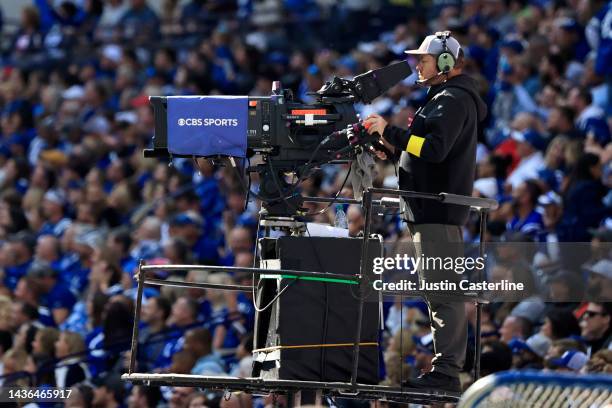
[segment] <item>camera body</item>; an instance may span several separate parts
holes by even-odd
[[[319,149],[313,158],[312,153],[325,137],[346,128],[358,120],[351,97],[322,98],[315,104],[310,105],[299,103],[294,101],[289,90],[282,90],[268,97],[248,97],[247,158],[260,153],[267,160],[273,160],[275,165],[294,167],[307,162],[333,161],[335,157],[333,153],[346,146],[348,142],[346,138],[334,138]],[[145,149],[145,157],[180,157],[183,155],[171,154],[168,145],[167,98],[162,96],[153,96],[149,98],[154,110],[155,124],[155,135],[153,141],[153,149]]]
[[[278,95],[273,95],[269,97],[249,97],[247,145],[248,149],[247,156],[254,154],[263,154],[269,159],[274,160],[275,164],[292,166],[299,162],[330,162],[335,159],[334,152],[346,146],[348,142],[346,138],[333,138],[319,148],[313,157],[314,151],[326,136],[342,130],[358,120],[352,101],[348,98],[320,98],[316,104],[310,105],[298,103],[292,100],[290,93],[286,89]]]

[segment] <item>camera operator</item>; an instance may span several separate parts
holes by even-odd
[[[486,117],[486,106],[478,94],[475,80],[462,73],[464,58],[459,42],[447,32],[440,32],[426,37],[418,49],[405,52],[418,58],[417,70],[419,78],[418,85],[430,87],[423,106],[417,110],[408,130],[389,125],[379,114],[370,115],[365,122],[368,133],[381,135],[381,142],[392,152],[394,157],[387,158],[384,153],[376,152],[377,156],[382,159],[400,159],[399,189],[438,194],[442,192],[471,196],[474,181],[478,123]],[[428,302],[435,354],[431,371],[409,381],[403,385],[413,388],[433,388],[447,391],[460,392],[459,373],[464,366],[467,343],[467,320],[463,302],[434,297],[429,294],[425,297]],[[402,212],[412,235],[417,254],[429,257],[463,257],[461,226],[467,222],[469,209],[463,206],[445,204],[429,200],[409,199],[402,202]],[[420,280],[432,281],[443,280],[458,280],[461,276],[449,270],[428,270],[419,272]]]

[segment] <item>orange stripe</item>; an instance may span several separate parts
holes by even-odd
[[[309,109],[311,110],[305,109],[295,109],[291,111],[292,116],[293,115],[304,115],[308,114],[317,115],[324,115],[327,113],[325,109]]]

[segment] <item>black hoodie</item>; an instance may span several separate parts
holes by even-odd
[[[443,192],[471,196],[475,173],[477,137],[477,126],[486,116],[487,108],[477,92],[475,81],[469,76],[461,74],[429,89],[424,105],[416,112],[409,131],[389,125],[385,128],[383,137],[402,152],[400,158],[399,189],[433,193]],[[469,208],[420,199],[408,199],[413,216],[405,214],[407,219],[417,224],[431,223],[438,224],[464,225],[468,218]]]

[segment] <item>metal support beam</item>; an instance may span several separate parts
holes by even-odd
[[[477,299],[476,302],[476,331],[475,336],[474,377],[476,382],[480,377],[481,344],[481,331],[482,309],[483,303]],[[485,251],[485,244],[486,224],[488,211],[484,209],[479,210],[480,216],[480,234],[479,253],[480,257],[484,259]],[[482,275],[483,271],[479,271],[478,281],[482,281],[484,277]],[[486,268],[486,261],[485,263],[485,270]]]
[[[129,370],[129,374],[132,374],[134,372],[138,350],[139,330],[139,325],[142,302],[142,298],[144,286],[144,281],[145,277],[142,271],[142,261],[140,261],[138,268],[138,275],[137,294],[135,312],[133,324],[132,338],[130,360]]]
[[[366,190],[363,195],[363,202],[365,222],[364,225],[364,235],[363,239],[360,263],[360,270],[358,314],[353,351],[353,362],[351,378],[351,383],[354,388],[357,384],[357,381],[362,324],[363,316],[363,304],[365,300],[366,285],[369,283],[368,274],[368,249],[371,221],[372,194]]]
[[[215,272],[238,273],[248,273],[258,275],[268,275],[272,274],[277,275],[287,275],[301,277],[325,278],[336,279],[350,280],[355,282],[359,282],[359,277],[355,275],[338,274],[334,273],[318,272],[303,271],[279,269],[266,269],[258,268],[236,267],[227,267],[198,265],[145,265],[141,267],[141,271],[146,272],[158,270],[173,271],[202,271]]]

